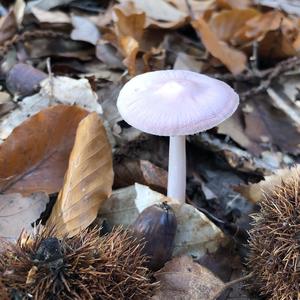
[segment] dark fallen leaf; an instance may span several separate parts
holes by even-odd
[[[124,69],[125,67],[122,62],[122,58],[118,51],[114,46],[107,42],[102,40],[99,40],[96,46],[96,57],[108,66],[108,67],[113,68],[120,69]]]
[[[32,40],[30,43],[26,43],[25,46],[28,53],[31,58],[43,58],[49,56],[55,56],[69,58],[75,58],[79,59],[83,61],[89,60],[93,57],[94,53],[94,47],[93,47],[87,43],[72,40],[59,37],[54,38],[44,38]]]
[[[7,76],[6,80],[6,84],[8,89],[12,94],[16,94],[22,96],[26,96],[34,94],[38,90],[40,82],[47,77],[47,74],[35,68],[28,64],[18,63],[10,70]]]
[[[123,159],[123,160],[115,162],[114,169],[115,173],[114,184],[114,188],[120,188],[132,185],[136,182],[142,184],[147,185],[154,190],[159,191],[157,192],[165,193],[167,188],[167,171],[158,167],[150,162],[145,160],[139,160]]]
[[[243,148],[248,150],[251,153],[255,155],[260,155],[263,150],[263,149],[260,145],[249,138],[245,133],[244,119],[242,111],[240,107],[234,114],[234,115],[219,125],[217,129],[218,133],[227,135],[239,145]]]
[[[266,97],[261,96],[253,99],[244,113],[245,125],[245,134],[251,141],[258,144],[266,150],[270,149],[271,146],[276,147],[282,151],[297,155],[300,153],[299,138],[300,128],[296,127],[288,116],[282,111],[275,107],[268,101],[266,101]]]
[[[68,159],[73,145],[76,131],[78,124],[89,112],[76,106],[58,105],[44,110],[24,122],[14,130],[4,143],[0,145],[0,192],[5,193],[19,192],[24,195],[39,191],[50,193],[58,192],[62,186],[64,174],[67,168]]]
[[[7,40],[13,37],[14,35],[17,31],[17,23],[15,15],[13,10],[11,9],[8,14],[0,19],[0,45],[1,45]]]
[[[95,24],[86,18],[81,16],[72,16],[72,23],[74,27],[74,28],[71,34],[71,38],[74,40],[87,42],[96,45],[97,42],[100,37],[100,34],[98,29]]]

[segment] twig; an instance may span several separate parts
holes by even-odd
[[[215,74],[214,77],[225,81],[238,82],[245,82],[254,81],[259,82],[257,85],[247,91],[240,94],[241,99],[244,100],[250,96],[256,95],[262,92],[266,91],[267,88],[269,88],[275,78],[281,74],[297,67],[300,65],[300,57],[292,57],[278,63],[275,67],[260,71],[254,72],[248,69],[246,72],[236,76],[232,74]]]

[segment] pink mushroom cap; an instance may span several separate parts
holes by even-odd
[[[156,71],[142,74],[135,77],[125,84],[120,93],[117,102],[118,110],[125,121],[132,126],[147,133],[164,136],[189,135],[204,131],[214,127],[222,122],[233,114],[239,103],[239,97],[231,87],[222,81],[194,72],[182,70],[165,70],[163,71]]]

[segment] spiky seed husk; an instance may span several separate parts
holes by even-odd
[[[260,204],[260,211],[253,216],[253,228],[250,232],[250,254],[248,264],[254,275],[254,285],[259,288],[262,295],[268,296],[268,299],[277,300],[297,300],[300,296],[300,180],[298,176],[285,182],[275,188],[272,193],[266,194]]]
[[[0,254],[0,291],[7,292],[11,295],[17,292],[24,299],[32,299],[36,300],[51,299],[63,300],[68,299],[82,300],[89,299],[147,299],[157,287],[157,283],[151,283],[149,270],[143,266],[146,259],[141,253],[142,245],[138,244],[128,231],[118,228],[111,233],[103,237],[99,237],[99,228],[86,230],[71,238],[66,238],[60,241],[51,238],[51,233],[42,230],[33,236],[22,234],[16,244],[7,244],[5,251]]]

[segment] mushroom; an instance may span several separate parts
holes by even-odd
[[[231,87],[222,81],[214,79],[208,76],[185,70],[165,70],[145,73],[137,76],[128,81],[121,90],[117,102],[118,110],[125,121],[132,126],[147,133],[162,136],[170,136],[169,155],[168,186],[168,196],[176,200],[181,203],[185,203],[186,175],[186,161],[185,136],[205,131],[214,127],[222,122],[233,114],[239,103],[239,97]]]

